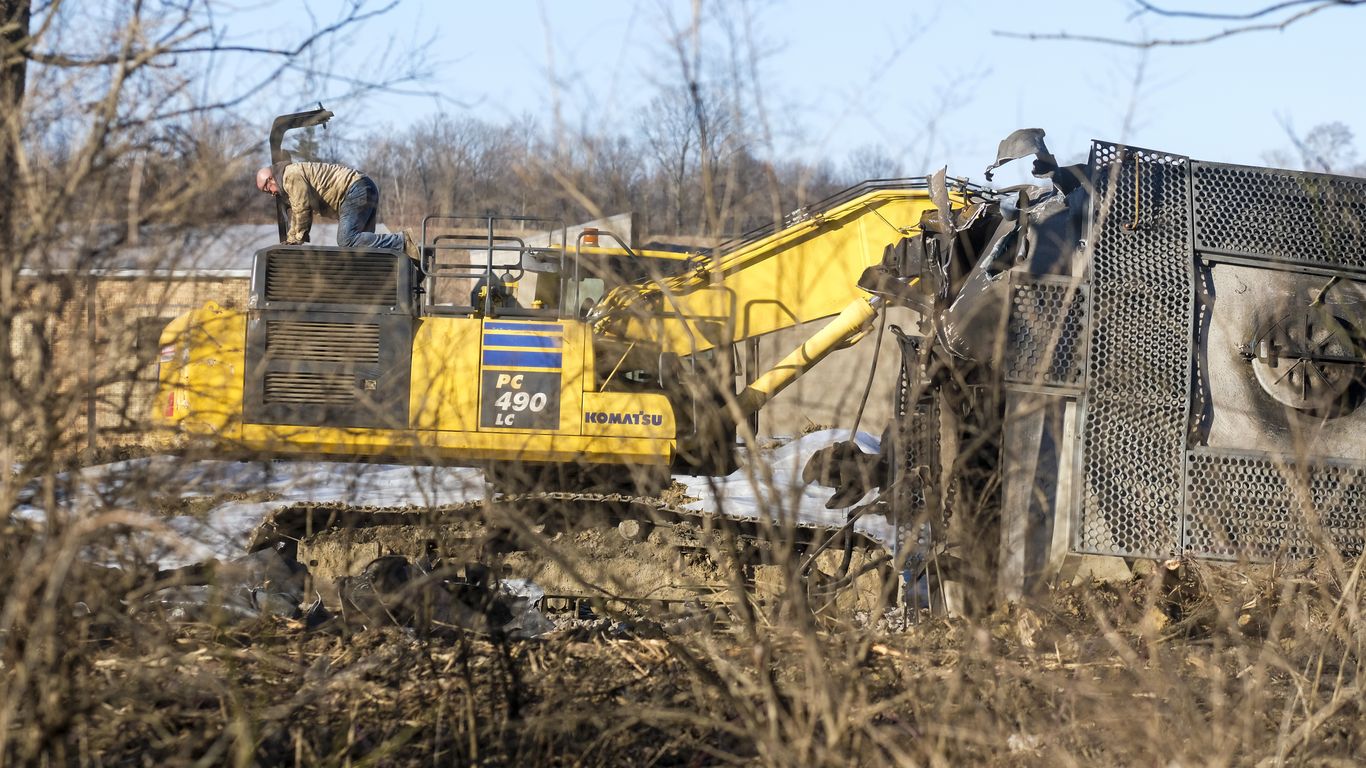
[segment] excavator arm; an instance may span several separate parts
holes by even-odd
[[[790,215],[782,226],[761,230],[719,248],[715,254],[698,260],[690,271],[676,277],[621,286],[603,297],[590,317],[598,335],[651,346],[661,352],[687,356],[836,315],[855,301],[870,297],[859,284],[861,274],[882,262],[886,246],[918,231],[921,217],[939,208],[924,178],[865,183]],[[964,205],[971,190],[961,183],[949,194],[954,205]]]
[[[927,311],[935,301],[925,290],[940,281],[920,282],[919,264],[898,256],[895,245],[920,232],[922,221],[935,221],[967,206],[975,191],[957,180],[952,188],[942,174],[933,179],[902,179],[864,183],[794,213],[778,225],[751,233],[692,260],[689,270],[677,276],[622,285],[606,294],[590,314],[599,360],[615,374],[622,369],[637,371],[639,379],[653,379],[668,393],[679,415],[679,452],[686,460],[705,466],[725,465],[737,426],[834,351],[858,342],[887,302]],[[745,384],[735,392],[728,363],[733,345],[825,318],[832,318],[766,371],[750,368]],[[670,370],[666,360],[681,361]]]

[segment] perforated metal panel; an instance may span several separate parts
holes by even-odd
[[[1092,257],[1090,354],[1082,409],[1081,498],[1073,545],[1077,551],[1152,557],[1165,557],[1179,547],[1191,362],[1194,301],[1188,161],[1185,157],[1097,142],[1092,147],[1093,201],[1088,235]]]
[[[1191,451],[1188,490],[1189,505],[1184,540],[1185,549],[1198,556],[1218,559],[1245,558],[1264,561],[1280,556],[1299,558],[1316,555],[1316,542],[1329,541],[1347,557],[1361,554],[1366,537],[1363,514],[1366,509],[1366,466],[1326,461],[1301,462],[1263,454],[1242,453],[1198,448]]]
[[[1086,355],[1086,309],[1087,287],[1067,277],[1027,276],[1011,273],[1011,302],[1004,370],[1006,383],[1033,388],[1079,389],[1084,378]]]
[[[1198,162],[1192,163],[1197,249],[1207,252],[1251,256],[1315,266],[1366,271],[1366,180],[1272,169]]]
[[[940,421],[940,401],[936,387],[915,387],[921,338],[898,334],[903,359],[897,386],[895,419],[899,432],[898,438],[906,448],[901,453],[905,461],[896,471],[894,506],[898,555],[926,552],[931,542],[926,539],[926,524],[931,528],[931,536],[943,534],[946,521],[938,490],[941,470]]]
[[[1297,446],[1294,460],[1267,454],[1196,446],[1189,452],[1183,527],[1183,549],[1201,557],[1263,560],[1314,556],[1325,542],[1348,555],[1360,554],[1366,533],[1366,465],[1302,453],[1307,450],[1333,455],[1343,447],[1330,436],[1351,428],[1353,416],[1345,414],[1309,428],[1322,430],[1320,440],[1296,441],[1289,431],[1283,434],[1287,455]],[[1288,269],[1290,273],[1260,272],[1263,282],[1303,269],[1347,276],[1366,270],[1366,180],[1272,169],[1196,162],[1192,163],[1196,254],[1209,261],[1239,261],[1255,266]],[[1227,385],[1214,390],[1228,401],[1211,402],[1212,409],[1231,409],[1237,418],[1251,418],[1261,439],[1283,433],[1282,416],[1260,423],[1254,415],[1272,403],[1258,388],[1245,401],[1230,397]],[[1276,300],[1294,301],[1293,281],[1282,278]],[[1237,291],[1216,300],[1236,303]]]
[[[1304,273],[1348,276],[1366,271],[1366,181],[1270,169],[1192,162],[1186,158],[1097,142],[1092,153],[1090,332],[1081,409],[1079,467],[1082,483],[1072,545],[1078,552],[1163,558],[1183,551],[1206,559],[1310,557],[1327,543],[1350,556],[1360,554],[1366,541],[1366,463],[1345,460],[1341,440],[1297,441],[1275,402],[1249,379],[1254,373],[1237,349],[1253,331],[1225,328],[1270,300],[1296,300],[1296,281],[1279,276]],[[1208,447],[1211,427],[1240,420],[1259,442],[1257,453],[1242,445]],[[1217,269],[1240,269],[1258,284],[1217,292]],[[1325,437],[1347,430],[1353,422],[1305,424]],[[1016,338],[1014,315],[1028,316],[1028,295],[1012,306],[1012,339]],[[1206,315],[1197,317],[1196,280],[1203,281]],[[1268,450],[1297,457],[1284,460]]]

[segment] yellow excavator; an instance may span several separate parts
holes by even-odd
[[[862,338],[888,297],[915,306],[919,276],[882,267],[887,246],[915,233],[924,215],[945,215],[973,192],[965,186],[932,194],[925,179],[899,179],[859,185],[709,252],[636,249],[608,228],[570,228],[559,222],[507,217],[428,216],[422,223],[420,260],[396,251],[279,244],[255,253],[246,308],[232,310],[211,302],[170,322],[162,334],[155,423],[191,442],[207,442],[219,454],[481,466],[511,518],[538,504],[572,505],[577,526],[605,511],[631,545],[650,549],[600,563],[603,574],[637,574],[642,562],[674,562],[679,551],[702,552],[692,532],[712,525],[673,504],[617,500],[622,488],[654,494],[678,465],[718,470],[734,463],[738,425],[827,355]],[[350,576],[366,563],[349,537],[357,528],[388,525],[397,532],[414,512],[307,504],[279,510],[264,524],[255,546],[287,542],[318,577]],[[885,583],[891,557],[848,524],[789,528],[789,544],[812,554],[802,572],[832,571],[838,583],[854,569]],[[393,538],[381,550],[422,559],[435,547],[446,557],[483,558],[483,544],[470,551],[468,542],[513,538],[491,531],[487,507],[421,510],[422,536]],[[829,318],[828,322],[769,370],[737,384],[735,346],[770,333]],[[681,567],[659,576],[671,586],[650,586],[650,599],[684,599],[730,592],[710,567]],[[770,520],[737,522],[747,573],[767,558]],[[575,592],[584,582],[548,572],[544,558],[515,565],[502,566],[555,592]],[[273,161],[288,161],[280,141],[289,129],[325,122],[331,113],[318,110],[279,117],[270,135]],[[672,532],[665,543],[647,533],[657,527]],[[470,538],[470,516],[477,511],[480,533]],[[432,523],[437,519],[448,535],[433,538]]]
[[[929,558],[960,563],[971,592],[1012,594],[1038,587],[1068,553],[1129,557],[1274,558],[1323,550],[1360,553],[1366,455],[1360,436],[1366,423],[1366,273],[1360,236],[1366,193],[1362,179],[1201,161],[1176,154],[1095,140],[1087,163],[1060,167],[1037,129],[1020,129],[1001,142],[994,165],[1032,156],[1039,183],[990,192],[935,178],[864,183],[710,252],[635,251],[613,233],[526,220],[429,217],[423,224],[421,260],[396,252],[278,245],[256,253],[248,307],[232,312],[211,303],[174,321],[163,333],[157,417],[164,426],[253,454],[391,459],[481,466],[494,478],[550,480],[562,488],[590,489],[577,469],[630,470],[649,486],[678,464],[715,468],[732,460],[738,425],[829,353],[862,337],[883,303],[912,308],[920,315],[919,333],[896,333],[902,352],[892,423],[873,456],[847,444],[832,446],[805,477],[838,487],[844,500],[879,491],[862,509],[884,513],[894,529],[892,572],[926,573]],[[821,318],[834,318],[771,369],[736,384],[735,345]],[[834,583],[849,583],[852,522],[796,541],[804,571],[844,544]],[[284,131],[331,116],[316,110],[277,118],[270,142],[277,163]],[[280,526],[295,541],[320,524],[305,510]],[[687,529],[687,511],[654,509],[641,519]],[[631,514],[620,517],[632,542],[652,541]],[[763,522],[744,534],[761,550]],[[326,510],[329,526],[348,510]]]
[[[827,354],[862,337],[883,300],[859,287],[859,276],[880,262],[885,246],[915,231],[922,215],[936,206],[922,180],[898,180],[860,185],[711,254],[635,250],[608,230],[571,231],[558,222],[517,218],[430,216],[423,221],[421,261],[396,251],[281,244],[256,253],[246,309],[233,311],[212,303],[177,318],[162,333],[157,422],[253,454],[383,459],[518,468],[563,466],[669,468],[676,460],[724,465],[738,424]],[[737,392],[725,385],[735,344],[827,316],[835,318],[774,367]],[[319,122],[317,111],[281,117],[272,133],[273,153],[288,127]]]

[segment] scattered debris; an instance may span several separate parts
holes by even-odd
[[[431,631],[458,629],[509,639],[527,639],[544,634],[555,628],[539,610],[539,590],[528,582],[514,586],[522,594],[515,594],[492,581],[486,568],[473,564],[464,566],[463,573],[438,563],[426,568],[410,562],[402,556],[389,555],[374,559],[355,577],[338,579],[338,592],[341,596],[343,617],[371,623],[416,627]]]
[[[143,590],[142,602],[147,606],[160,608],[168,619],[175,621],[195,621],[224,616],[246,621],[268,615],[298,619],[301,615],[300,606],[303,601],[306,569],[280,549],[265,549],[223,562],[213,560],[192,566],[158,571],[151,585]]]
[[[158,573],[153,585],[141,599],[145,606],[158,608],[168,620],[180,622],[216,619],[233,623],[276,617],[301,621],[306,630],[320,629],[339,617],[344,624],[358,627],[392,625],[433,631],[458,629],[511,639],[526,639],[544,635],[555,628],[540,610],[544,591],[526,579],[491,583],[487,569],[469,564],[459,573],[438,563],[413,563],[401,556],[388,555],[375,558],[354,577],[338,579],[335,591],[341,602],[339,615],[328,610],[320,597],[305,605],[306,567],[292,558],[285,547],[263,549],[225,563],[212,562]]]

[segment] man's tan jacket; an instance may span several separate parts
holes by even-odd
[[[330,218],[339,218],[339,211],[345,195],[350,186],[362,176],[358,171],[338,164],[303,162],[288,164],[282,171],[283,193],[290,210],[290,225],[285,243],[296,244],[303,243],[310,230],[314,213]]]

